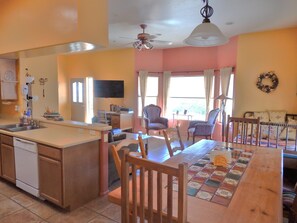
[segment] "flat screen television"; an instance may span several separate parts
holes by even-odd
[[[108,98],[124,98],[124,81],[122,80],[94,80],[94,95],[95,97]]]

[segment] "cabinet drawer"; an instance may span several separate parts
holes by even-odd
[[[1,134],[1,143],[13,146],[13,137],[12,136],[8,136],[8,135]]]
[[[38,151],[39,155],[41,155],[57,160],[62,160],[62,155],[61,150],[56,148],[40,144],[38,144]]]

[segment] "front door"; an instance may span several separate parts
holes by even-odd
[[[84,122],[85,120],[85,79],[81,78],[77,78],[75,79],[71,79],[70,83],[71,85],[71,120],[75,121],[79,121]]]

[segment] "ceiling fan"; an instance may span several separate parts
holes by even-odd
[[[170,45],[173,43],[170,41],[166,41],[158,40],[154,39],[161,35],[162,34],[156,35],[151,35],[147,33],[145,33],[145,28],[148,26],[145,24],[140,24],[141,29],[142,27],[143,32],[138,34],[137,37],[137,41],[133,42],[133,47],[139,50],[146,49],[151,49],[154,47],[152,43],[158,43]]]

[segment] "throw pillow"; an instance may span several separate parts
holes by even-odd
[[[264,112],[254,112],[254,117],[256,118],[260,118],[260,122],[269,122],[269,113],[266,111],[262,111]],[[261,126],[260,124],[260,128],[261,138],[267,138],[268,136],[268,125],[263,125]]]
[[[262,111],[264,112],[254,112],[254,117],[257,118],[259,117],[260,118],[260,122],[269,122],[269,113],[266,111]]]
[[[288,127],[288,140],[296,140],[296,128]],[[286,139],[287,128],[284,128],[281,133],[280,135],[280,139]],[[291,125],[296,125],[297,128],[297,120],[290,118],[288,118],[288,124]]]
[[[269,111],[269,118],[270,122],[277,123],[285,123],[286,111]]]
[[[271,123],[285,123],[286,111],[268,111],[269,113],[269,118]],[[270,139],[274,139],[278,138],[283,129],[283,127],[281,126],[271,126],[270,129]]]

